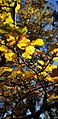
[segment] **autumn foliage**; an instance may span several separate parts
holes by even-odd
[[[24,4],[19,0],[0,0],[0,6],[1,10],[0,15],[0,61],[0,99],[1,103],[0,104],[0,113],[1,119],[17,119],[15,118],[22,119],[32,119],[30,118],[36,119],[40,119],[40,115],[43,113],[48,117],[49,115],[51,119],[55,118],[54,117],[53,113],[53,109],[54,107],[57,112],[58,98],[58,68],[55,62],[58,62],[58,51],[57,32],[58,28],[53,26],[52,27],[53,17],[52,15],[54,11],[53,6],[51,3],[50,6],[46,0],[25,0]],[[30,110],[31,114],[27,114],[28,109]],[[20,19],[19,17],[20,14]],[[39,107],[40,109],[37,108]]]

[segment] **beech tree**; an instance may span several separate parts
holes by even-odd
[[[40,119],[42,114],[44,114],[44,118],[52,119],[57,118],[58,98],[58,68],[56,64],[55,65],[55,61],[58,62],[58,50],[57,33],[58,27],[53,25],[53,15],[54,11],[52,3],[48,4],[47,0],[25,0],[23,4],[22,1],[18,0],[0,0],[0,9],[1,7],[0,14],[0,102],[1,100],[0,107],[0,115],[1,119],[17,119],[15,118],[22,119]]]

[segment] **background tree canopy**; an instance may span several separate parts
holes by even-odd
[[[58,24],[57,26],[58,20],[58,12],[54,9],[53,5],[46,0],[0,0],[0,115],[1,119],[17,119],[15,118],[22,119],[42,119],[42,116],[44,119],[48,118],[49,119],[53,119],[58,117],[57,112],[58,114],[58,65],[57,67],[58,61],[58,34],[57,36],[58,30]]]

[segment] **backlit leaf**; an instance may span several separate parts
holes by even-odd
[[[25,34],[26,34],[28,30],[27,27],[25,27],[22,29],[22,33]]]
[[[42,67],[38,65],[37,68],[42,69]]]
[[[11,72],[12,70],[12,68],[4,67],[4,71],[7,71]]]
[[[14,39],[13,41],[6,44],[9,46],[13,46],[17,43],[16,42]]]
[[[42,46],[44,43],[42,39],[39,38],[34,41],[32,41],[31,45],[37,45]]]
[[[45,70],[48,71],[52,72],[53,69],[58,67],[56,66],[58,65],[51,64],[53,65],[48,65]]]
[[[2,0],[0,0],[0,3],[2,3]]]
[[[12,87],[10,86],[4,85],[4,87],[8,89],[12,89]]]
[[[13,20],[11,16],[9,14],[9,16],[4,23],[4,24],[8,24],[13,23]]]
[[[44,65],[44,61],[40,60],[38,60],[38,63],[42,65]]]
[[[21,55],[26,59],[31,59],[30,53],[29,55],[27,52],[25,52]]]
[[[56,97],[54,94],[49,97],[49,99],[53,100],[51,99],[55,100],[53,99],[58,99],[58,98],[57,94]]]
[[[5,46],[1,45],[0,47],[0,51],[5,52],[7,52],[7,48]]]
[[[26,53],[29,54],[33,54],[35,50],[34,47],[35,46],[30,46],[32,45],[26,47]]]
[[[54,53],[58,52],[58,48],[56,48],[51,52]]]
[[[17,45],[20,49],[24,50],[26,46],[30,43],[30,40],[25,37],[22,37],[21,40],[20,39]]]
[[[16,9],[16,13],[19,9],[20,11],[20,4],[17,4]]]
[[[58,62],[58,57],[54,57],[53,60],[57,62]]]
[[[6,54],[5,52],[5,57],[7,61],[12,61],[13,59],[14,53],[12,52],[7,52]]]
[[[15,2],[13,2],[9,5],[12,7],[14,6]]]
[[[17,69],[12,71],[12,72],[14,75],[19,74],[21,74],[21,72],[19,68]]]

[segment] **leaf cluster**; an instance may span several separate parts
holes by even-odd
[[[50,3],[49,8],[46,1],[44,0],[39,1],[31,0],[26,0],[24,4],[20,3],[22,2],[18,0],[12,0],[14,1],[8,0],[0,0],[1,7],[0,20],[0,38],[1,36],[0,43],[0,89],[1,109],[1,119],[14,119],[19,117],[19,119],[38,118],[40,118],[40,115],[45,112],[46,115],[46,111],[50,117],[51,118],[53,118],[53,108],[57,108],[58,100],[57,102],[58,96],[58,67],[54,63],[56,60],[58,63],[58,46],[57,39],[55,40],[57,33],[57,27],[54,28],[52,25],[52,30],[47,27],[52,23],[52,6]],[[22,18],[17,21],[17,18],[20,13]],[[31,114],[27,116],[27,114],[28,108],[31,112]],[[13,14],[13,6],[15,9],[14,16]],[[37,110],[37,106],[40,107],[40,110],[36,111]],[[16,3],[16,7],[15,5]],[[51,110],[52,108],[52,112]]]

